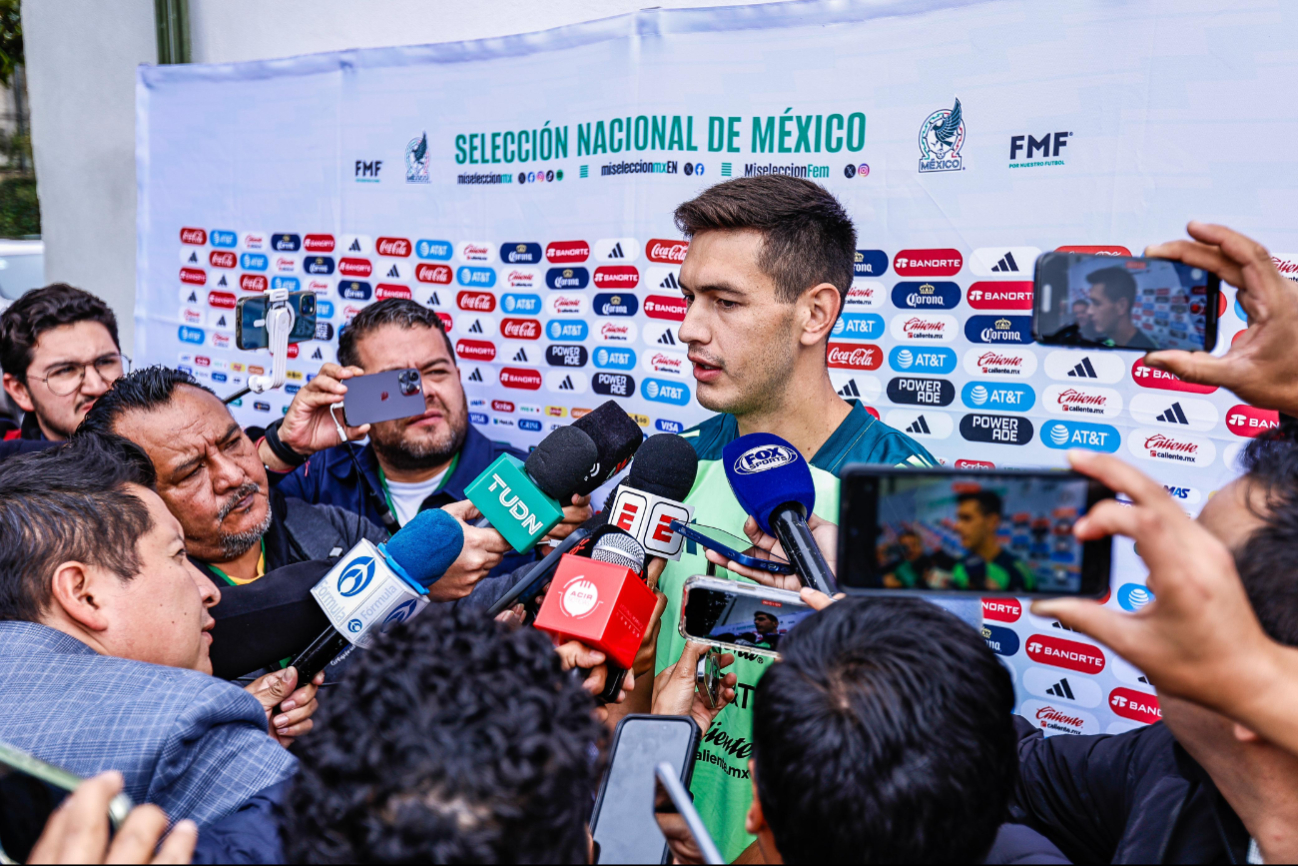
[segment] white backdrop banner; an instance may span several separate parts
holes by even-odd
[[[685,309],[676,278],[686,249],[670,218],[675,205],[724,179],[781,172],[817,180],[840,198],[858,225],[857,278],[828,352],[836,388],[919,440],[949,465],[1060,466],[1068,446],[1115,452],[1163,481],[1192,512],[1229,478],[1241,444],[1276,420],[1224,391],[1195,387],[1143,366],[1135,353],[1056,350],[1030,342],[1031,272],[1037,254],[1061,248],[1137,254],[1148,243],[1179,237],[1190,217],[1229,223],[1278,250],[1298,250],[1294,165],[1274,148],[1298,135],[1287,108],[1298,85],[1298,51],[1272,37],[1296,29],[1298,9],[1275,2],[1076,3],[1057,16],[1030,2],[899,2],[808,2],[704,10],[650,11],[540,33],[474,42],[355,51],[235,65],[141,67],[138,80],[138,222],[137,364],[181,365],[219,393],[231,393],[270,358],[234,349],[233,311],[237,298],[280,285],[318,292],[321,339],[294,348],[286,390],[247,398],[234,410],[243,423],[268,424],[323,361],[334,361],[337,329],[369,302],[410,297],[439,311],[455,346],[474,421],[488,436],[525,446],[611,396],[649,431],[680,431],[704,418],[677,330]],[[1010,601],[987,601],[985,636],[1015,674],[1023,714],[1050,732],[1112,732],[1159,718],[1151,687],[1117,656]],[[1139,561],[1122,546],[1110,604],[1133,611],[1149,600]],[[1229,291],[1221,324],[1221,351],[1245,325]],[[1285,268],[1298,272],[1298,256],[1276,255]]]

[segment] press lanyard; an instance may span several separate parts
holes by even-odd
[[[377,465],[377,469],[382,489],[389,509],[395,515],[397,511],[391,497],[386,477],[381,465]],[[442,490],[456,469],[460,454],[456,452],[437,487],[431,492],[435,494]]]

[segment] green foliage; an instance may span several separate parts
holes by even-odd
[[[40,235],[40,212],[35,179],[33,176],[15,176],[0,181],[0,237],[11,238]]]
[[[15,67],[24,62],[24,50],[20,11],[20,0],[0,0],[0,85],[7,87],[11,86]]]

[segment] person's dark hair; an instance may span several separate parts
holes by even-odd
[[[50,605],[54,570],[64,562],[77,561],[108,569],[127,581],[141,571],[136,542],[153,528],[146,505],[124,486],[130,483],[154,490],[157,484],[152,462],[138,447],[119,437],[86,435],[53,448],[14,457],[0,464],[0,620],[38,621]]]
[[[510,629],[477,612],[434,604],[385,635],[374,647],[359,655],[320,713],[311,736],[299,742],[300,769],[286,800],[285,852],[289,862],[329,863],[482,862],[542,863],[587,862],[586,824],[602,769],[600,755],[608,733],[593,717],[594,701],[562,668],[548,638],[533,628]]]
[[[210,394],[216,395],[187,372],[159,365],[155,365],[132,371],[116,380],[107,392],[100,396],[77,428],[76,435],[87,433],[114,435],[116,425],[123,414],[132,411],[150,411],[170,403],[177,388],[181,386],[195,387]]]
[[[406,330],[419,326],[436,330],[441,334],[446,343],[448,353],[454,363],[456,355],[441,320],[433,310],[412,300],[397,298],[389,298],[366,307],[340,330],[337,354],[341,366],[361,366],[357,342],[378,328],[389,325],[396,325]]]
[[[780,642],[781,659],[759,681],[755,695],[753,749],[758,797],[784,863],[982,862],[1004,820],[1017,775],[1016,737],[1012,717],[1014,693],[1010,676],[976,632],[945,611],[921,600],[849,598],[800,622]]]
[[[98,297],[64,283],[53,283],[42,288],[30,290],[0,314],[0,368],[16,377],[25,384],[27,371],[32,361],[36,344],[43,333],[58,327],[86,321],[99,322],[107,329],[120,353],[120,345],[116,318],[110,307]]]
[[[677,227],[688,239],[706,231],[756,230],[764,237],[757,264],[762,271],[774,279],[777,299],[792,304],[811,286],[828,282],[840,291],[840,311],[854,275],[856,234],[852,221],[839,201],[825,188],[809,180],[782,175],[738,178],[712,186],[695,198],[678,206],[674,214]]]
[[[1092,272],[1085,277],[1091,285],[1103,284],[1105,297],[1111,302],[1116,302],[1124,298],[1128,303],[1128,313],[1134,309],[1137,286],[1134,277],[1124,268],[1116,266],[1110,266]]]
[[[1265,506],[1254,510],[1263,523],[1234,553],[1235,564],[1253,609],[1266,633],[1274,640],[1288,646],[1298,646],[1298,581],[1293,578],[1292,565],[1298,554],[1298,442],[1292,419],[1285,419],[1290,423],[1254,438],[1241,454],[1240,462],[1248,480],[1263,493]]]
[[[1078,298],[1073,300],[1071,305],[1075,310],[1078,306],[1089,307],[1090,303],[1088,300],[1082,298]]]
[[[980,510],[984,516],[996,515],[1003,516],[1003,501],[1000,495],[990,490],[981,490],[958,494],[956,498],[957,505],[972,501],[978,503]]]

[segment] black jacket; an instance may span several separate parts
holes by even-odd
[[[1074,863],[1245,863],[1250,834],[1201,766],[1182,748],[1162,723],[1117,735],[1057,735],[1049,738],[1025,720],[1015,717],[1019,734],[1020,782],[1011,803],[1010,820],[1032,827],[1047,837]]]

